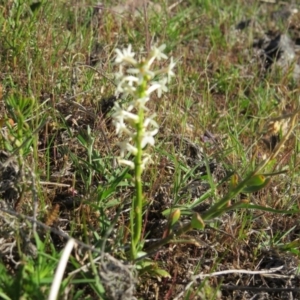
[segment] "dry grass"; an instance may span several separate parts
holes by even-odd
[[[218,299],[298,299],[300,278],[298,274],[299,240],[299,163],[298,122],[291,123],[292,115],[299,110],[299,79],[293,80],[293,69],[299,58],[299,11],[288,14],[289,4],[267,4],[263,1],[180,1],[149,3],[144,7],[140,1],[112,1],[96,6],[94,1],[63,1],[52,3],[41,2],[38,8],[21,1],[0,1],[1,98],[0,103],[0,225],[0,297],[8,299],[46,299],[61,250],[65,245],[67,234],[77,239],[78,245],[72,254],[61,290],[60,299]],[[130,262],[128,254],[130,237],[129,212],[134,190],[130,171],[126,172],[116,164],[117,139],[110,119],[114,101],[123,101],[114,96],[114,50],[130,43],[137,52],[148,51],[151,44],[166,44],[168,53],[177,60],[176,77],[165,97],[151,100],[150,109],[158,114],[157,122],[161,125],[155,148],[151,150],[154,163],[144,172],[144,251],[149,255],[137,262]],[[275,174],[267,186],[253,193],[236,195],[218,217],[207,220],[205,229],[190,231],[159,248],[155,244],[188,222],[193,211],[202,215],[228,192],[232,173],[241,181],[265,159],[272,155],[289,130],[291,134],[275,157],[263,170],[264,174]],[[265,43],[279,34],[288,34],[294,43],[295,56],[292,65],[285,69],[278,63],[279,57],[266,58]],[[181,210],[181,222],[171,229],[164,211],[175,207]],[[263,271],[267,274],[233,273],[205,277],[195,276],[228,270]],[[241,208],[229,210],[241,202],[262,206],[267,210]],[[158,275],[163,270],[169,273],[170,277]],[[133,264],[141,268],[134,272]]]

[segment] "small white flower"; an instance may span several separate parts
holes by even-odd
[[[134,169],[135,166],[133,161],[131,161],[123,159],[118,159],[118,161],[120,165],[124,165],[130,167],[132,169]]]
[[[154,78],[156,73],[150,69],[149,61],[146,61],[142,63],[137,70],[138,70],[139,77],[141,78],[141,83],[144,79],[144,77],[148,77],[148,79],[150,79]],[[130,69],[130,70],[134,72],[134,70]]]
[[[141,168],[142,166],[142,170],[144,170],[146,166],[149,162],[152,162],[151,157],[149,154],[145,154],[143,157],[142,163]]]
[[[146,96],[135,100],[134,103],[135,101],[135,107],[137,107],[141,109],[142,109],[147,112],[148,111],[150,110],[145,106],[146,104],[150,99],[148,96]]]
[[[160,83],[158,82],[152,82],[151,86],[147,89],[146,93],[148,96],[153,92],[156,90],[160,89],[161,87]]]
[[[135,91],[136,93],[136,88],[133,86],[125,85],[123,89],[123,94],[127,96],[128,95],[132,95],[134,96]]]
[[[163,92],[167,92],[168,90],[167,86],[166,85],[168,81],[169,80],[165,77],[163,78],[158,82],[153,82],[153,85],[155,85],[157,92],[158,98],[160,98]]]
[[[124,119],[128,120],[134,123],[138,123],[139,121],[139,116],[133,113],[129,112],[125,110],[123,112]]]
[[[156,129],[152,131],[146,131],[143,136],[141,144],[142,149],[146,147],[148,144],[152,146],[154,146],[155,142],[154,137],[157,133],[159,131]]]
[[[120,142],[119,141],[118,145],[120,149],[120,157],[125,157],[128,151],[127,150],[127,145],[129,141],[127,140],[124,141]]]
[[[118,84],[117,82],[116,93],[114,94],[119,94],[124,92],[123,82],[122,84],[121,80]]]
[[[125,157],[128,152],[131,154],[136,155],[138,150],[137,149],[136,147],[132,146],[130,142],[131,142],[131,138],[130,138],[123,141],[118,143],[118,144],[120,148],[120,157]]]
[[[165,76],[160,82],[160,87],[157,91],[158,97],[160,98],[163,92],[164,92],[164,93],[168,91],[168,89],[166,85],[168,82],[168,80]]]
[[[115,111],[112,116],[113,119],[117,119],[118,121],[122,119],[124,119],[123,114],[124,109],[121,107],[120,106],[118,102],[115,102],[114,105],[114,111]]]
[[[113,123],[116,129],[116,134],[120,136],[124,133],[128,135],[130,134],[130,132],[127,127],[125,123],[124,124],[124,119],[115,119],[114,118]]]
[[[140,70],[136,68],[128,68],[127,71],[128,74],[139,74],[140,72]]]
[[[159,127],[157,123],[154,119],[156,116],[156,114],[154,114],[148,117],[144,120],[144,128],[148,127],[151,124],[154,128],[158,128]]]
[[[115,108],[115,113],[112,115],[113,119],[117,121],[118,122],[122,122],[125,120],[129,120],[135,123],[138,123],[139,121],[139,116],[126,110],[121,108],[119,104],[116,102],[115,101],[114,110]]]
[[[133,86],[135,82],[136,83],[140,80],[136,77],[131,75],[128,76],[126,76],[123,78],[123,82],[126,82],[129,86]]]
[[[117,86],[116,90],[120,93],[135,94],[133,93],[137,90],[136,89],[135,85],[137,85],[139,80],[137,77],[131,75],[129,76],[124,76],[124,75],[118,79],[120,79],[120,80],[117,85]]]
[[[165,50],[166,46],[167,45],[163,44],[162,45],[157,48],[158,47],[154,47],[153,49],[154,55],[157,60],[166,59],[168,59],[167,55],[166,55],[162,52]]]
[[[150,69],[150,68],[156,57],[154,55],[150,57],[148,61],[147,60],[145,65],[145,67],[144,65],[145,70]]]
[[[127,69],[127,73],[131,75],[135,75],[138,79],[137,85],[141,85],[144,81],[144,80],[146,76],[148,80],[152,79],[155,75],[155,72],[152,71],[146,67],[145,68],[145,64],[142,64],[138,69],[136,68]]]
[[[119,65],[119,71],[115,73],[115,79],[114,77],[115,81],[116,81],[118,82],[122,80],[120,79],[122,79],[124,75],[123,66],[121,65]]]
[[[162,52],[165,48],[166,46],[164,44],[159,47],[153,47],[151,52],[151,56],[150,57],[146,63],[147,67],[150,68],[150,67],[156,58],[158,61],[162,59],[167,59],[168,57]]]
[[[116,129],[116,132],[120,137],[123,133],[126,134],[127,136],[131,136],[132,134],[128,128],[130,126],[125,122],[128,121],[128,120],[134,123],[137,123],[139,119],[139,117],[135,114],[129,112],[121,108],[119,104],[116,101],[114,107],[115,111],[112,116],[113,120],[113,123]]]
[[[123,49],[122,51],[118,49],[115,49],[115,51],[117,54],[117,56],[115,60],[116,63],[126,63],[134,65],[137,64],[137,61],[134,59],[135,53],[131,51],[131,45],[129,45],[127,49]]]
[[[167,69],[168,82],[170,82],[171,78],[175,76],[175,72],[174,74],[173,69],[174,68],[176,64],[173,60],[173,57],[171,57],[170,63]]]
[[[118,121],[122,119],[124,119],[123,116],[123,108],[121,108],[118,102],[115,102],[114,105],[114,112],[112,116],[113,119],[117,119]]]
[[[138,151],[138,149],[129,143],[128,142],[127,147],[128,152],[129,152],[134,155],[136,155]]]
[[[145,119],[143,125],[144,129],[144,134],[142,139],[141,146],[143,149],[146,145],[150,144],[152,146],[154,146],[155,143],[154,136],[158,133],[158,129],[159,127],[154,118],[156,115],[157,114],[153,114],[153,115]],[[146,129],[150,124],[153,128],[152,130],[146,130]]]

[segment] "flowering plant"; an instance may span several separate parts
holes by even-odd
[[[138,246],[141,238],[142,224],[142,184],[141,175],[151,157],[143,151],[147,145],[153,146],[155,142],[154,137],[158,131],[158,125],[155,120],[155,114],[150,115],[149,110],[146,106],[152,93],[156,92],[159,97],[168,90],[166,86],[174,75],[173,69],[175,65],[172,57],[168,66],[160,68],[155,68],[154,62],[169,59],[163,52],[165,45],[158,47],[153,47],[146,58],[136,59],[136,55],[133,51],[130,44],[127,49],[120,50],[116,49],[116,56],[115,63],[119,65],[119,70],[116,76],[117,86],[116,93],[125,96],[129,96],[131,99],[126,108],[122,107],[116,102],[113,115],[113,120],[118,136],[124,139],[119,143],[120,151],[119,163],[134,169],[136,194],[132,203],[131,216],[131,253],[132,259],[137,258]],[[129,153],[134,156],[133,161],[127,158]]]

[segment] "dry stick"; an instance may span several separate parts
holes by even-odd
[[[180,300],[183,295],[196,281],[196,280],[201,279],[217,276],[229,274],[242,274],[257,275],[268,276],[275,272],[276,272],[280,270],[285,266],[281,266],[276,268],[267,269],[259,271],[252,271],[240,269],[234,270],[236,269],[216,272],[208,274],[199,274],[195,276],[193,276],[191,281],[187,284],[183,291],[177,295],[177,297],[173,299],[176,300]],[[292,289],[288,289],[284,288],[285,289],[278,289],[281,291],[289,291]],[[221,286],[221,290],[224,287],[225,289],[229,289],[229,287],[228,286]],[[234,287],[235,290],[239,290],[241,288],[239,287],[238,286]],[[256,288],[256,290],[260,291],[260,289],[265,289],[263,288]],[[273,288],[268,290],[269,291],[276,291]],[[293,291],[300,291],[300,289],[293,289]],[[292,276],[288,276],[288,278],[292,279],[294,277]],[[246,287],[250,290],[254,289],[250,287]],[[245,287],[244,287],[240,287],[243,288],[245,291]],[[277,274],[272,274],[275,275]]]
[[[58,296],[64,273],[71,254],[71,252],[75,244],[75,240],[71,238],[72,239],[69,239],[64,249],[57,268],[54,276],[52,284],[50,289],[50,293],[48,299],[49,300],[56,300]]]
[[[146,38],[146,42],[145,40],[147,53],[148,55],[150,52],[151,44],[149,32],[148,15],[147,9],[147,5],[146,0],[144,0],[143,3],[143,10],[144,18],[145,28]]]
[[[260,275],[268,275],[271,273],[272,273],[276,272],[280,270],[284,267],[282,264],[282,266],[275,268],[268,269],[257,271],[252,271],[241,269],[224,270],[224,271],[215,272],[208,274],[199,274],[195,276],[192,277],[192,281],[195,281],[199,279],[203,279],[209,277],[218,276],[228,274],[241,274]]]
[[[182,4],[180,3],[184,1],[182,0],[180,0],[174,3],[168,7],[168,11],[171,12],[174,8],[180,4]]]
[[[34,172],[34,171],[30,170],[32,169],[28,167],[29,170],[32,177],[32,181],[31,186],[33,201],[33,220],[34,218],[33,227],[33,232],[36,233],[36,223],[37,219],[38,201],[38,195],[36,187],[36,176]],[[33,159],[33,167],[35,171],[35,162]]]
[[[77,269],[73,271],[68,273],[68,276],[72,276],[82,271],[83,272],[87,272],[89,267],[90,267],[92,263],[90,262]],[[93,259],[93,263],[95,263],[100,260],[102,259],[102,255],[100,256],[96,257],[98,258]],[[104,256],[107,254],[103,253]]]
[[[294,288],[290,287],[284,288],[277,288],[259,287],[240,286],[235,286],[221,285],[221,290],[227,290],[232,291],[237,290],[244,291],[263,292],[269,292],[273,293],[280,292],[300,292],[300,288]]]
[[[49,186],[47,185],[62,187],[71,187],[71,185],[69,184],[58,183],[54,182],[46,181],[39,181],[40,186],[41,185],[45,185]],[[30,181],[28,183],[32,184],[30,182]]]

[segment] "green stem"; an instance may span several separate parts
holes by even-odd
[[[134,160],[135,168],[134,170],[135,174],[135,186],[136,194],[132,204],[131,217],[131,230],[132,234],[131,243],[131,256],[132,260],[137,259],[138,245],[141,239],[142,225],[142,213],[143,201],[142,178],[142,162],[143,156],[142,141],[144,133],[143,123],[144,121],[144,112],[141,107],[139,110],[139,122],[136,126],[136,133],[135,144],[137,149],[137,153],[135,157],[135,162]]]

